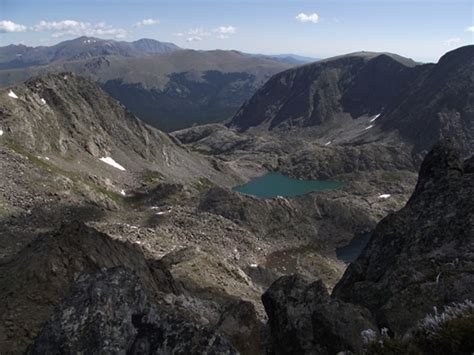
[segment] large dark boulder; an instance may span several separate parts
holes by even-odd
[[[156,298],[158,294],[174,292],[177,286],[166,268],[158,262],[148,262],[140,248],[136,245],[116,240],[79,221],[64,225],[56,231],[38,236],[33,242],[22,250],[9,262],[0,266],[0,336],[0,353],[7,353],[15,351],[21,352],[32,342],[43,325],[51,315],[55,306],[68,294],[70,288],[81,274],[95,273],[100,270],[122,265],[135,272],[150,298]]]
[[[264,294],[262,298],[269,319],[271,343],[273,348],[272,352],[276,354],[335,354],[341,351],[361,351],[364,345],[361,333],[370,329],[375,335],[377,329],[371,318],[370,312],[362,307],[349,304],[339,300],[332,300],[322,281],[310,282],[297,275],[280,277]]]
[[[261,330],[261,325],[256,313],[254,305],[250,302],[242,300],[235,300],[229,302],[225,307],[215,328],[221,333],[238,349],[240,353],[248,355],[257,355],[261,353],[261,338],[260,334]]]
[[[138,354],[202,354],[233,354],[237,353],[227,340],[211,330],[199,327],[177,316],[158,308],[147,301],[147,296],[136,274],[123,267],[116,267],[90,275],[83,275],[73,286],[69,295],[56,310],[30,350],[30,354],[82,353],[87,354],[121,353]]]

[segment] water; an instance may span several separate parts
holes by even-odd
[[[338,259],[346,263],[350,263],[356,260],[363,250],[368,243],[372,235],[371,231],[359,235],[352,239],[349,244],[343,247],[336,249],[336,255]]]
[[[332,181],[304,180],[300,180],[284,176],[277,173],[271,173],[255,179],[241,186],[234,187],[233,190],[238,192],[255,196],[261,198],[273,198],[278,196],[285,197],[292,197],[306,194],[313,191],[327,190],[340,188],[344,186],[346,182]]]

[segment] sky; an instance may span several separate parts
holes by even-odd
[[[221,0],[217,1],[183,0],[165,1],[153,0],[0,0],[0,46],[20,43],[31,46],[50,45],[83,35],[129,41],[146,38],[175,43],[181,47],[201,50],[218,49],[233,49],[250,53],[277,54],[291,53],[316,58],[323,58],[362,50],[395,53],[424,62],[436,62],[445,52],[461,46],[474,43],[474,0],[293,0]]]

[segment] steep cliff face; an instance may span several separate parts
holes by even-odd
[[[439,139],[453,138],[463,155],[474,153],[474,98],[473,94],[474,88],[474,46],[466,46],[445,54],[438,63],[410,84],[405,93],[391,104],[377,122],[382,132],[381,137],[393,132],[398,133],[403,140],[411,143],[414,147],[415,152],[427,152]]]
[[[410,80],[417,74],[419,70],[412,70],[413,63],[405,59],[381,53],[355,53],[306,65],[280,73],[271,78],[239,111],[229,124],[241,131],[254,127],[271,130],[282,130],[301,127],[334,125],[341,124],[363,115],[375,115],[379,113],[396,97],[400,94]]]
[[[331,297],[321,297],[322,287],[294,276],[280,279],[273,284],[263,297],[271,328],[271,339],[276,345],[276,353],[287,353],[289,349],[303,353],[336,353],[340,351],[374,351],[379,338],[390,350],[395,341],[389,339],[389,334],[399,339],[405,336],[404,341],[400,341],[398,351],[408,351],[410,346],[420,353],[468,353],[473,350],[468,328],[472,326],[472,298],[474,294],[474,221],[472,213],[474,209],[474,179],[473,158],[463,161],[458,150],[454,149],[451,142],[443,142],[436,145],[426,157],[421,167],[418,183],[411,198],[403,209],[386,217],[378,224],[368,245],[358,259],[349,266],[340,282],[335,287]],[[446,306],[446,315],[440,314]]]

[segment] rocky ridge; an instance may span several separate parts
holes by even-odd
[[[228,125],[240,131],[254,131],[273,134],[305,137],[316,141],[323,145],[376,142],[385,142],[393,146],[407,145],[406,150],[418,157],[427,153],[438,140],[453,137],[464,155],[473,153],[472,100],[470,93],[473,87],[472,68],[474,61],[474,46],[465,46],[447,53],[435,64],[416,65],[393,55],[378,53],[358,53],[332,58],[285,71],[274,76],[242,107]]]

